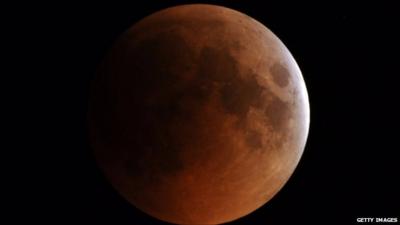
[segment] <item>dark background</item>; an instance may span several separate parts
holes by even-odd
[[[238,1],[201,1],[225,6],[238,10],[256,19],[272,30],[287,46],[300,66],[308,89],[311,107],[311,120],[309,137],[302,160],[290,180],[272,200],[251,214],[228,224],[300,224],[319,223],[354,224],[357,217],[399,217],[399,148],[399,82],[399,40],[400,16],[394,5],[367,3],[349,5],[345,3],[296,4],[285,2],[279,4],[266,1]],[[43,109],[38,132],[44,131],[46,145],[51,152],[42,158],[47,181],[37,204],[44,203],[47,208],[36,215],[55,224],[69,221],[73,224],[136,224],[140,225],[165,224],[141,212],[124,200],[107,182],[95,164],[86,136],[86,117],[89,82],[93,77],[96,66],[117,37],[130,26],[145,16],[166,7],[191,2],[187,1],[131,1],[125,4],[109,1],[108,3],[78,4],[53,2],[43,6],[40,10],[25,8],[39,18],[33,22],[28,18],[25,23],[31,25],[25,36],[35,47],[35,56],[43,67],[43,73],[49,74],[36,89],[45,103],[43,107],[36,105],[31,107]]]

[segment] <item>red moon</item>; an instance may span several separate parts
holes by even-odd
[[[161,220],[179,224],[220,224],[240,218],[252,212],[270,200],[283,186],[292,174],[300,159],[307,139],[309,124],[309,105],[306,87],[300,70],[291,54],[281,41],[268,29],[260,23],[246,15],[234,10],[218,6],[195,4],[174,7],[159,11],[145,18],[126,31],[116,42],[101,64],[92,85],[88,116],[90,140],[98,164],[110,182],[125,199],[141,210]]]

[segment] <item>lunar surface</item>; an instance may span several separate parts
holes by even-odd
[[[101,64],[92,85],[88,116],[90,140],[99,166],[116,190],[127,200],[141,210],[161,220],[179,224],[220,224],[240,218],[252,212],[270,200],[283,186],[295,169],[302,154],[308,133],[309,121],[309,106],[307,92],[301,72],[287,48],[274,34],[259,22],[239,12],[218,6],[196,4],[173,7],[155,13],[143,19],[121,35]]]

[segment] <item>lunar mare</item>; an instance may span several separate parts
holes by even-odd
[[[307,92],[300,70],[290,53],[280,40],[262,24],[239,12],[218,6],[196,4],[172,7],[150,15],[133,26],[118,39],[100,66],[92,85],[88,116],[90,140],[98,164],[109,181],[124,198],[143,211],[161,220],[179,224],[218,224],[234,220],[250,213],[269,201],[282,187],[293,172],[302,154],[308,133],[309,121],[309,108]]]

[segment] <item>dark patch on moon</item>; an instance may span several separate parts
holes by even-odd
[[[236,60],[229,54],[227,50],[223,49],[219,49],[216,47],[204,47],[201,52],[199,60],[200,60],[197,76],[210,82],[219,82],[223,83],[232,80],[239,72],[237,67]]]
[[[158,35],[138,43],[137,48],[133,51],[135,54],[130,56],[130,62],[127,62],[135,65],[131,76],[135,76],[139,75],[141,85],[153,87],[157,93],[162,92],[161,88],[166,89],[164,88],[174,90],[169,86],[181,81],[181,78],[188,74],[188,72],[193,65],[195,60],[194,54],[181,35],[170,32],[159,33]]]
[[[284,87],[288,85],[289,81],[290,74],[286,67],[284,66],[280,63],[276,63],[270,68],[270,72],[272,76],[275,83],[281,87]]]
[[[263,147],[262,139],[263,137],[261,133],[257,131],[253,130],[251,130],[246,133],[246,139],[245,137],[246,143],[250,148],[251,150],[260,149]]]
[[[194,86],[193,81],[187,82],[193,67],[196,57],[180,34],[164,32],[157,36],[151,37],[136,44],[128,56],[124,56],[124,64],[130,64],[121,67],[133,69],[121,71],[120,77],[128,77],[132,82],[120,82],[119,95],[123,101],[131,103],[123,105],[127,108],[118,110],[125,116],[119,116],[122,120],[117,123],[126,130],[127,136],[124,141],[129,140],[128,136],[139,137],[137,141],[122,144],[132,148],[131,161],[126,163],[126,170],[129,175],[153,184],[158,181],[153,178],[157,174],[173,175],[185,168],[180,157],[182,149],[177,143],[182,134],[172,133],[171,128],[175,117],[184,122],[190,119],[186,116],[192,114],[186,110],[191,110],[190,107],[184,107],[187,102],[203,102],[207,95]],[[143,165],[143,162],[150,162],[150,165]],[[127,97],[132,100],[127,101]],[[119,102],[118,98],[115,102]]]
[[[199,68],[198,74],[197,76],[204,79],[204,83],[209,85],[215,83],[219,86],[219,93],[222,104],[227,113],[237,115],[239,119],[244,118],[252,105],[256,104],[256,101],[259,99],[263,89],[258,83],[254,75],[253,74],[249,75],[244,78],[240,77],[240,70],[237,68],[238,64],[235,58],[229,54],[229,49],[221,49],[205,47],[201,53],[201,62]]]
[[[222,87],[221,94],[221,99],[225,109],[230,113],[238,115],[239,118],[244,118],[248,112],[251,106],[255,104],[256,99],[259,99],[263,89],[257,82],[254,77],[248,77],[248,79],[235,78],[229,82],[228,82]]]
[[[163,156],[159,158],[158,164],[160,171],[158,172],[164,172],[167,174],[175,174],[183,170],[184,170],[184,165],[182,161],[179,156],[179,152],[183,150],[179,148],[179,147],[171,145],[172,146],[163,146],[161,150],[163,153],[160,155]]]
[[[155,184],[159,181],[152,177],[157,174],[162,173],[166,175],[173,175],[184,169],[184,165],[180,157],[180,153],[182,150],[176,143],[176,137],[167,130],[171,126],[171,122],[166,121],[166,118],[158,117],[153,113],[150,112],[155,120],[151,121],[145,121],[142,126],[146,126],[141,129],[141,134],[137,134],[141,137],[135,145],[131,154],[133,154],[126,158],[132,159],[126,163],[126,172],[131,176],[137,177],[149,183]]]
[[[276,95],[270,100],[268,101],[265,110],[265,115],[269,118],[269,122],[271,125],[274,131],[275,132],[279,133],[283,132],[286,128],[288,124],[288,121],[291,116],[291,112],[289,107],[288,104],[279,99]]]

